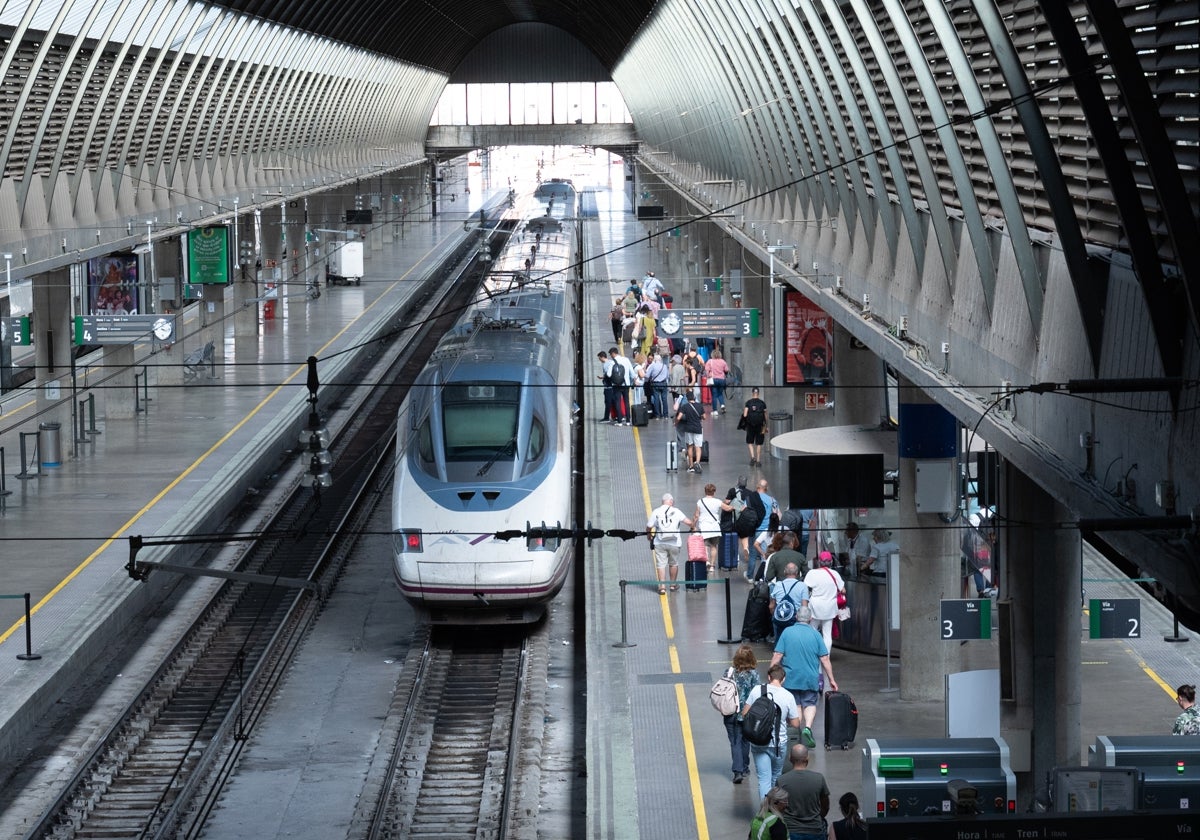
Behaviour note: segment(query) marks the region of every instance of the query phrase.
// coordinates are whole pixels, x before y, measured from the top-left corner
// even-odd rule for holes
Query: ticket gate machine
[[[1016,780],[1010,764],[1009,749],[1003,738],[893,739],[868,739],[863,750],[863,802],[864,816],[877,818],[950,814],[1008,814],[1016,811]]]
[[[1133,767],[1141,773],[1140,800],[1136,807],[1142,810],[1200,810],[1200,737],[1163,735],[1165,736],[1097,736],[1095,744],[1089,747],[1089,767]]]

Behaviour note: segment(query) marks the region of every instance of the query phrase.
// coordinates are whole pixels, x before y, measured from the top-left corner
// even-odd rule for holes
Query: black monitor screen
[[[789,456],[789,508],[816,509],[872,507],[884,507],[884,458],[882,454],[852,454],[848,455],[811,455]]]

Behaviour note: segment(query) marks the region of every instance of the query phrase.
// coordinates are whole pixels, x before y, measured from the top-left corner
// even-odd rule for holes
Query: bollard
[[[731,599],[730,578],[727,573],[724,579],[725,605],[727,632],[726,638],[718,638],[718,644],[737,644],[741,642],[741,637],[734,638],[732,632],[732,614]]]
[[[37,455],[37,443],[39,432],[19,432],[20,456],[22,468],[21,472],[14,476],[21,480],[28,480],[38,477],[41,471],[40,455]],[[38,464],[38,471],[34,474],[28,473],[28,466],[26,441],[31,435],[35,440],[35,457],[39,457]]]
[[[96,426],[95,393],[87,395],[86,401],[88,404],[88,424],[87,434],[92,435],[100,435],[101,433]]]
[[[6,481],[5,452],[4,447],[0,446],[0,514],[6,510],[6,497],[12,493],[6,489]]]
[[[141,374],[134,373],[135,407],[135,413],[140,413],[148,411],[148,404],[151,400],[148,394],[148,370],[144,365]],[[139,403],[139,379],[141,383],[142,397]]]
[[[42,655],[32,653],[31,620],[31,596],[28,592],[21,595],[0,595],[0,599],[15,599],[23,597],[25,606],[26,653],[16,655],[16,659],[25,661],[40,660]]]
[[[612,646],[619,648],[628,648],[637,645],[634,643],[628,643],[627,638],[627,606],[626,599],[627,585],[628,581],[623,579],[619,581],[621,593],[621,642]]]

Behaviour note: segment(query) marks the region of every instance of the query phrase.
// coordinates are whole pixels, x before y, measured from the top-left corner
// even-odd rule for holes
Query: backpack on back
[[[621,387],[625,386],[626,382],[625,370],[623,364],[616,362],[613,366],[612,370],[609,376],[609,384],[615,387]]]
[[[754,535],[763,517],[762,505],[761,501],[755,504],[756,493],[745,501],[745,506],[737,515],[733,522],[734,531],[741,537],[750,537]]]
[[[767,687],[763,686],[761,696],[751,704],[742,722],[743,737],[751,744],[759,746],[765,746],[778,741],[778,732],[781,715],[781,711],[770,695]]]
[[[758,405],[749,407],[746,417],[747,425],[755,429],[760,428],[765,424],[765,411]]]
[[[774,619],[781,623],[790,622],[795,618],[797,606],[792,597],[797,582],[793,580],[793,586],[784,593],[782,599],[777,599],[774,614]]]
[[[732,677],[732,666],[717,680],[710,691],[710,700],[714,708],[723,715],[732,715],[738,710],[738,692],[736,684]]]

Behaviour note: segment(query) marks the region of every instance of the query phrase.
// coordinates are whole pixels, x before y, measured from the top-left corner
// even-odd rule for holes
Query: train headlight
[[[393,533],[395,550],[396,554],[415,553],[423,553],[423,539],[421,530],[417,529],[407,529]]]

